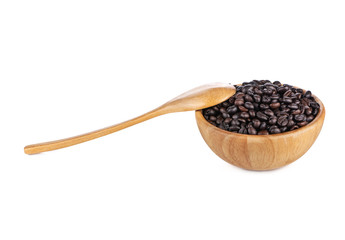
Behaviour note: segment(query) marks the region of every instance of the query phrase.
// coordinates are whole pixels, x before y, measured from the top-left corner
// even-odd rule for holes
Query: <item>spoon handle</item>
[[[168,113],[165,108],[165,105],[162,106],[155,109],[137,117],[108,127],[87,133],[80,135],[72,137],[59,140],[41,143],[25,146],[23,151],[27,154],[34,154],[63,148],[71,146],[88,141],[94,139],[116,132],[149,119]]]

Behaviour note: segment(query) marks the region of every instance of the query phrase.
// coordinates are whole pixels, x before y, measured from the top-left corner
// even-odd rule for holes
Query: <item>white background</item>
[[[0,139],[0,239],[241,239],[345,239],[345,209],[344,184],[345,180],[344,134],[345,26],[344,1],[74,1],[29,1],[1,0],[0,5],[0,98],[1,102]],[[323,101],[327,111],[324,126],[318,139],[309,151],[295,163],[277,170],[265,172],[246,171],[230,165],[219,158],[208,148],[198,131],[193,112],[165,115],[91,142],[52,152],[30,156],[23,154],[23,147],[28,144],[68,137],[108,126],[139,115],[196,86],[214,81],[237,83],[254,79],[276,80],[309,89]]]

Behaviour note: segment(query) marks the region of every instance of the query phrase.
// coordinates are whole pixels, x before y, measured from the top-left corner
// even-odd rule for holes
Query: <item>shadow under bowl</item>
[[[320,133],[325,117],[325,109],[323,103],[314,95],[315,101],[321,105],[318,113],[314,120],[301,128],[295,130],[277,134],[267,135],[249,135],[230,132],[217,127],[208,122],[204,117],[201,109],[195,112],[196,121],[200,132],[204,140],[214,153],[227,162],[241,168],[249,170],[270,170],[282,167],[295,161],[308,151]]]

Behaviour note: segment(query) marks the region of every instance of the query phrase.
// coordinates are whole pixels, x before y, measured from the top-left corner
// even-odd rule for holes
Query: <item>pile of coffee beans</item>
[[[227,100],[215,106],[209,108],[203,109],[203,114],[206,120],[212,124],[220,128],[225,130],[242,134],[259,135],[264,135],[281,133],[294,130],[304,126],[313,120],[318,113],[320,106],[315,100],[310,91],[303,92],[303,90],[287,84],[282,84],[278,81],[272,82],[268,80],[254,80],[250,82],[244,82],[241,86],[236,86],[236,94]]]

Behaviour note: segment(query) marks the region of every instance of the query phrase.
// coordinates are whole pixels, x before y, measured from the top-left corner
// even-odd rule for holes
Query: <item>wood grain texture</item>
[[[199,130],[203,138],[212,151],[225,161],[238,167],[250,170],[270,170],[282,167],[295,161],[308,151],[320,133],[325,117],[325,108],[321,101],[314,95],[315,100],[320,104],[320,109],[318,114],[312,122],[307,125],[296,130],[278,134],[268,135],[249,135],[234,133],[221,129],[209,123],[203,116],[201,110],[195,112],[195,116]]]
[[[75,145],[81,143],[110,134],[147,120],[168,113],[188,111],[206,108],[217,104],[224,101],[232,96],[237,91],[232,85],[224,83],[212,83],[210,84],[206,84],[190,90],[176,97],[159,107],[142,115],[124,122],[105,128],[80,135],[59,140],[30,145],[29,145],[24,148],[24,152],[27,154],[32,154],[59,149]]]

